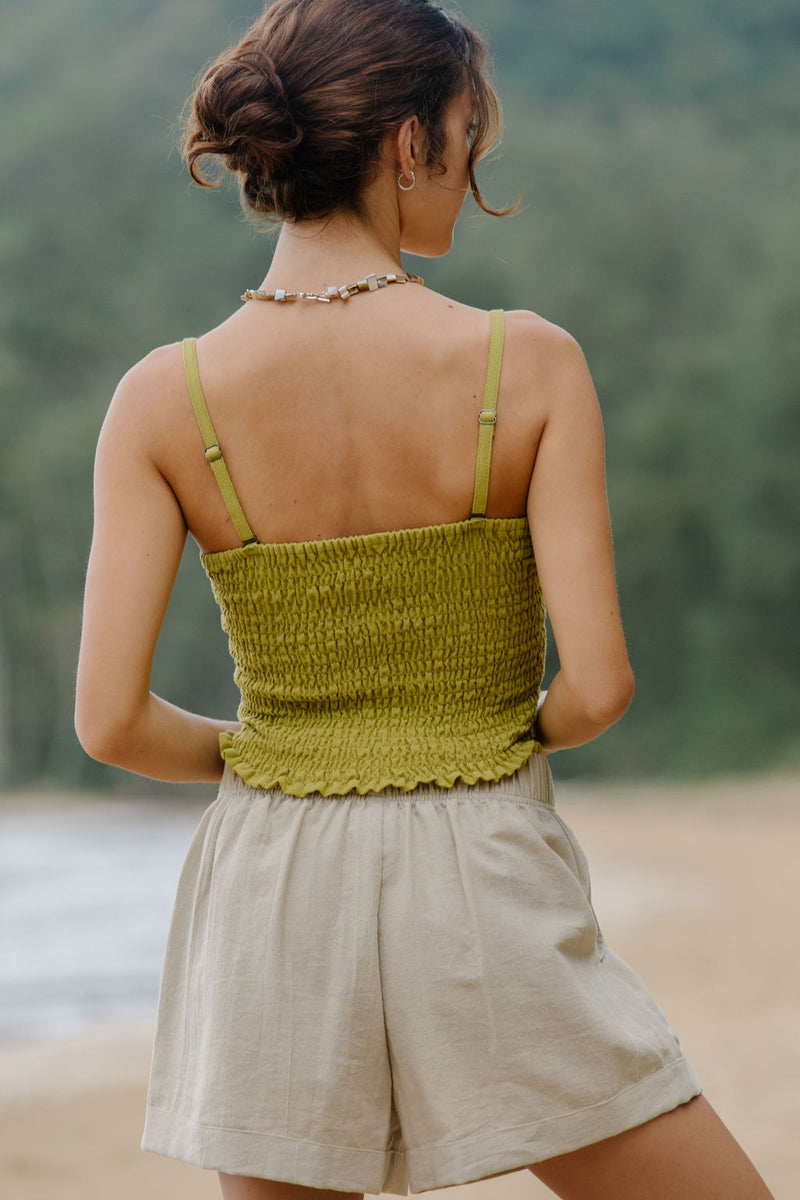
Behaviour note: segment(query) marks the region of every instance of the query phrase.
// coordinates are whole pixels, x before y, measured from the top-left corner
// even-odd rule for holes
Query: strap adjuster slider
[[[484,408],[479,411],[479,423],[487,425],[496,423],[497,417],[496,410]],[[489,418],[484,419],[484,414],[490,414]]]
[[[222,452],[220,447],[218,444],[214,444],[205,448],[204,453],[206,460],[210,463],[222,458]]]

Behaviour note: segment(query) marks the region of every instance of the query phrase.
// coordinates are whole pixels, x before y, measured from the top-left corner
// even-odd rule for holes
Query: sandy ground
[[[591,864],[595,906],[607,941],[637,969],[675,1028],[710,1101],[758,1167],[778,1200],[800,1198],[800,901],[797,888],[800,841],[800,780],[739,780],[692,787],[606,788],[563,784],[557,791],[559,810],[577,834]],[[167,1197],[171,1200],[212,1200],[220,1195],[216,1174],[139,1150],[152,1029],[142,1023],[102,1028],[85,1035],[0,1051],[0,1194],[19,1200],[126,1200]],[[539,1200],[553,1195],[526,1170],[446,1191],[449,1200],[458,1200],[468,1189],[472,1200]]]

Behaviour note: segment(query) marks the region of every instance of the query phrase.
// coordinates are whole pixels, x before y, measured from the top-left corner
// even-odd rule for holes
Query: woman
[[[91,756],[157,779],[222,781],[194,836],[179,883],[162,978],[143,1147],[218,1171],[225,1199],[431,1190],[528,1167],[560,1197],[755,1200],[770,1193],[706,1100],[673,1032],[636,974],[605,945],[592,908],[586,857],[553,803],[547,755],[594,739],[623,714],[634,690],[617,606],[598,403],[580,347],[568,333],[532,312],[486,313],[437,294],[403,272],[400,254],[445,255],[467,191],[487,212],[473,169],[499,134],[499,111],[478,37],[430,0],[278,0],[204,75],[193,100],[184,150],[196,181],[202,155],[217,155],[239,176],[244,204],[282,228],[266,279],[227,320],[198,339],[156,349],[121,380],[102,429],[96,460],[96,522],[87,582],[76,713],[78,736]],[[185,712],[149,692],[151,661],[188,529],[199,545],[228,631],[242,698],[238,722]],[[544,651],[544,599],[558,646],[560,669],[536,714]]]

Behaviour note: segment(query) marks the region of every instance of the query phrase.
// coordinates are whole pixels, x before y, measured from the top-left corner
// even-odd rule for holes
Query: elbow
[[[115,718],[107,713],[101,713],[78,704],[75,711],[75,730],[79,743],[87,755],[99,762],[117,766],[121,765],[130,749],[132,731],[129,723]]]
[[[145,682],[138,686],[121,686],[118,676],[102,662],[91,664],[80,660],[75,685],[73,718],[75,731],[79,744],[89,757],[108,765],[125,767],[143,737],[147,720],[150,695]]]
[[[585,699],[586,714],[593,723],[602,728],[607,728],[619,721],[629,707],[633,698],[635,687],[633,673],[628,665],[626,669],[615,673],[613,677],[606,679],[601,686],[593,690]]]
[[[84,719],[75,721],[75,728],[79,743],[89,757],[103,763],[114,765],[117,758],[120,741],[119,735],[113,729],[105,728],[100,722],[95,723]]]

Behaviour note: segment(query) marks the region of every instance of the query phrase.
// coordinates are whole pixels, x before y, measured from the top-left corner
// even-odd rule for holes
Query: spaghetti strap
[[[184,371],[193,409],[204,443],[206,460],[211,467],[223,499],[235,529],[243,545],[255,543],[257,539],[250,528],[234,488],[211,421],[200,380],[196,349],[196,338],[186,338],[182,344]]]
[[[490,314],[491,324],[490,345],[483,405],[478,415],[479,435],[473,502],[469,519],[484,519],[488,492],[492,444],[495,430],[497,405],[504,347],[505,315],[503,310],[492,310]]]

